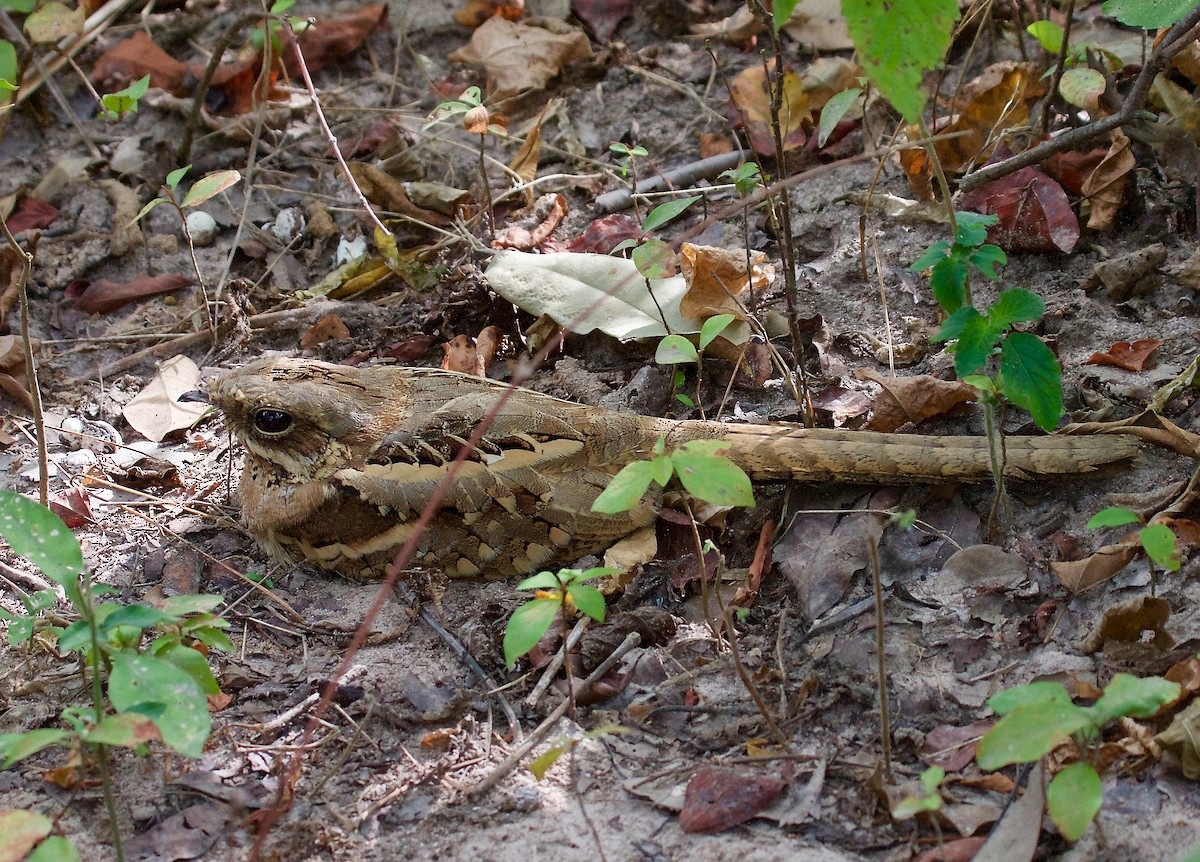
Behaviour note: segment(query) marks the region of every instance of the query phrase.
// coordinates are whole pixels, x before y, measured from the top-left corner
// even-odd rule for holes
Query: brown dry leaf
[[[986,842],[987,838],[980,836],[975,836],[946,841],[939,846],[931,848],[921,853],[913,859],[913,862],[971,862]]]
[[[1093,653],[1102,650],[1108,641],[1117,641],[1123,643],[1138,643],[1146,641],[1145,634],[1153,634],[1151,642],[1157,647],[1166,650],[1174,646],[1175,640],[1164,628],[1171,614],[1170,604],[1164,599],[1148,596],[1140,596],[1120,602],[1106,610],[1099,621],[1079,647],[1083,653]]]
[[[834,428],[842,428],[849,419],[856,418],[865,414],[871,409],[873,401],[862,392],[837,385],[825,387],[812,401],[813,408],[820,413],[829,415]]]
[[[491,362],[503,339],[503,331],[497,326],[491,325],[482,329],[476,340],[476,351],[479,358],[480,369],[479,376],[486,376],[486,368]]]
[[[112,47],[99,58],[93,68],[92,80],[100,91],[109,92],[122,88],[146,75],[150,75],[150,87],[164,90],[175,95],[183,95],[180,91],[188,71],[187,66],[167,53],[155,43],[147,33],[139,29],[129,38]]]
[[[1190,657],[1175,664],[1163,674],[1163,678],[1181,685],[1181,696],[1200,692],[1200,657]]]
[[[405,184],[392,177],[377,166],[357,161],[352,161],[347,163],[351,174],[367,199],[372,203],[386,210],[435,226],[446,227],[453,224],[453,219],[438,212],[420,207],[413,203],[406,192]]]
[[[48,203],[37,198],[27,195],[20,198],[13,210],[6,220],[9,232],[15,235],[30,229],[37,229],[49,227],[58,217],[59,210]]]
[[[927,419],[946,413],[963,404],[973,402],[978,398],[978,389],[960,381],[946,381],[927,375],[904,377],[892,377],[868,368],[856,370],[857,379],[866,379],[877,383],[884,389],[876,399],[874,414],[866,426],[868,430],[890,432],[908,423],[918,424]]]
[[[1138,553],[1140,546],[1135,542],[1104,546],[1088,557],[1082,560],[1050,563],[1052,569],[1064,586],[1074,592],[1080,592],[1113,577],[1131,561]]]
[[[508,248],[527,251],[536,247],[549,238],[566,216],[566,198],[560,193],[550,193],[539,198],[521,223],[508,226],[496,232],[492,245],[497,248]],[[531,226],[524,225],[525,221],[532,222]]]
[[[589,223],[582,233],[565,242],[552,239],[548,240],[545,247],[547,251],[562,252],[592,253],[607,255],[619,244],[628,239],[639,239],[643,233],[639,222],[628,214],[619,213],[598,218]]]
[[[734,148],[734,144],[727,135],[720,133],[701,133],[697,132],[701,158],[707,158],[732,152]]]
[[[775,85],[775,66],[773,60],[768,63],[765,71],[761,65],[750,66],[735,77],[730,86],[731,112],[736,125],[743,125],[755,151],[765,156],[773,156],[776,150],[771,121],[772,90]],[[783,75],[782,105],[779,112],[779,123],[784,151],[791,151],[801,149],[807,142],[806,127],[811,128],[812,113],[802,77],[793,69],[785,65]]]
[[[333,17],[318,17],[313,25],[300,34],[298,42],[309,72],[313,73],[359,49],[368,35],[386,25],[387,4],[379,3],[360,7],[344,14]],[[287,74],[295,78],[301,78],[301,72],[289,37],[284,34],[281,61]]]
[[[1166,109],[1184,131],[1193,137],[1196,141],[1200,141],[1200,106],[1189,92],[1160,73],[1152,85],[1151,92]]]
[[[1072,195],[1082,196],[1084,180],[1090,175],[1105,156],[1106,149],[1094,149],[1086,152],[1070,152],[1054,154],[1041,163],[1042,168],[1055,179]]]
[[[507,167],[524,183],[529,183],[536,177],[540,158],[541,140],[541,125],[549,105],[547,104],[537,122],[528,133],[525,141]],[[528,204],[532,202],[532,190],[526,190]]]
[[[517,21],[524,12],[524,0],[468,0],[462,8],[454,12],[454,18],[457,23],[467,28],[474,29],[493,16],[498,15],[508,20]]]
[[[1104,365],[1109,365],[1136,372],[1144,370],[1147,362],[1153,352],[1165,342],[1159,339],[1142,339],[1132,343],[1121,341],[1111,346],[1107,352],[1101,353],[1095,353],[1083,364]]]
[[[781,778],[744,770],[708,766],[700,768],[688,783],[683,807],[679,815],[679,825],[684,833],[716,834],[750,820],[779,797],[787,785]]]
[[[445,370],[455,371],[480,376],[480,364],[474,341],[468,335],[460,334],[441,346],[445,353],[441,367]]]
[[[719,21],[693,24],[690,28],[691,34],[705,39],[717,39],[732,44],[741,45],[754,38],[766,28],[763,19],[755,15],[746,4],[740,4],[734,13]]]
[[[156,376],[143,390],[125,405],[122,414],[131,427],[151,441],[160,442],[170,432],[190,427],[211,408],[207,404],[192,402],[179,402],[180,396],[197,388],[200,376],[199,369],[193,361],[185,356],[176,356],[162,363]]]
[[[299,343],[301,348],[308,349],[329,341],[340,341],[350,338],[350,331],[342,319],[337,314],[329,313],[311,325],[301,338]]]
[[[95,521],[90,505],[90,495],[86,489],[77,485],[72,485],[67,491],[54,493],[47,502],[48,508],[60,517],[68,528],[75,529],[89,525]]]
[[[1112,140],[1109,149],[1102,160],[1084,181],[1081,190],[1091,203],[1091,210],[1087,227],[1094,230],[1106,230],[1111,228],[1124,203],[1126,183],[1136,165],[1136,159],[1131,151],[1129,139],[1118,129],[1111,133]]]
[[[384,355],[393,358],[398,359],[407,364],[413,364],[425,357],[436,339],[433,335],[422,334],[407,338],[390,346],[384,351]]]
[[[571,61],[591,56],[590,42],[582,31],[574,30],[560,35],[543,28],[505,20],[495,15],[478,28],[467,45],[451,53],[448,58],[454,62],[483,65],[488,74],[488,91],[491,98],[501,101],[526,91],[542,89]]]
[[[685,242],[680,246],[680,267],[689,287],[679,302],[680,313],[686,317],[701,319],[724,313],[731,313],[738,319],[745,319],[746,315],[737,299],[748,287],[752,290],[760,290],[768,286],[774,278],[774,266],[767,264],[764,252],[754,251],[749,254],[750,270],[747,274],[747,254],[745,250],[729,249],[693,245]]]
[[[836,94],[856,86],[858,78],[863,75],[863,70],[850,59],[836,56],[820,57],[812,63],[805,72],[802,79],[810,110],[817,112]]]
[[[978,742],[987,731],[991,729],[994,723],[987,721],[978,721],[966,726],[940,725],[932,729],[926,736],[920,754],[921,760],[928,765],[941,767],[948,773],[959,772],[973,761]]]
[[[120,283],[102,279],[93,282],[75,281],[68,284],[63,295],[73,308],[90,313],[108,313],[138,299],[170,292],[192,284],[191,279],[176,273],[156,276],[140,276],[128,282]]]
[[[740,344],[734,344],[720,335],[707,346],[705,355],[724,360],[738,367],[737,385],[755,389],[760,389],[775,372],[774,366],[769,348],[764,343],[757,341],[750,341]]]
[[[1014,251],[1071,253],[1080,236],[1080,227],[1070,202],[1060,184],[1037,168],[1027,167],[962,195],[959,205],[960,209],[999,216],[999,223],[988,228],[988,240],[1007,250]]]

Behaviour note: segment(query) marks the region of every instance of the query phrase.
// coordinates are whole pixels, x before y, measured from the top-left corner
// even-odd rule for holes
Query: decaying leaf
[[[1124,203],[1125,191],[1128,179],[1136,165],[1136,158],[1131,151],[1129,139],[1118,129],[1111,133],[1112,140],[1108,151],[1098,165],[1085,179],[1081,190],[1091,203],[1091,211],[1087,226],[1094,230],[1107,230],[1111,228]]]
[[[591,55],[590,43],[582,31],[572,30],[562,35],[543,28],[506,20],[499,16],[493,16],[476,29],[467,45],[451,53],[448,58],[454,62],[483,65],[488,75],[488,93],[493,100],[501,101],[526,91],[542,89],[571,61]]]
[[[1144,370],[1150,357],[1164,342],[1159,339],[1142,339],[1132,343],[1123,341],[1115,343],[1104,353],[1096,352],[1083,364],[1104,365],[1109,365],[1136,372]]]
[[[1168,728],[1154,738],[1156,743],[1179,758],[1181,770],[1186,777],[1193,781],[1200,780],[1200,697],[1190,704],[1175,716]]]
[[[1151,596],[1140,596],[1120,602],[1106,610],[1093,630],[1084,640],[1080,646],[1082,653],[1093,653],[1103,649],[1106,642],[1113,640],[1125,643],[1135,643],[1144,642],[1146,633],[1153,635],[1153,645],[1165,650],[1174,646],[1175,640],[1165,629],[1165,625],[1171,614],[1171,608],[1166,600]]]
[[[515,251],[502,251],[494,256],[485,273],[494,291],[536,317],[546,313],[562,326],[570,325],[576,333],[583,334],[598,329],[621,340],[668,335],[660,310],[672,332],[684,334],[699,333],[703,320],[683,316],[678,307],[687,285],[682,275],[651,281],[652,297],[641,274],[630,260],[602,255],[565,253],[538,255]],[[741,343],[750,337],[748,325],[736,321],[722,333],[730,342]]]
[[[743,125],[755,151],[765,156],[775,155],[776,148],[772,127],[771,101],[776,75],[773,59],[765,69],[759,65],[750,66],[734,78],[730,86],[730,97],[733,108],[732,115],[738,125]],[[783,73],[783,96],[778,120],[784,151],[799,150],[807,141],[806,128],[811,128],[812,115],[803,79],[791,66],[785,66]]]
[[[712,834],[724,831],[752,818],[774,801],[788,785],[780,778],[755,772],[721,767],[701,767],[688,783],[683,808],[679,815],[680,828],[686,833]]]
[[[575,15],[590,28],[599,42],[606,43],[610,41],[617,27],[632,11],[632,0],[572,0],[571,8]]]
[[[159,442],[169,433],[190,427],[211,408],[207,404],[192,402],[179,402],[180,396],[197,388],[200,376],[199,367],[187,356],[176,356],[162,363],[157,374],[143,390],[124,406],[122,413],[129,425],[149,440]]]
[[[527,251],[536,247],[549,238],[566,216],[566,199],[562,194],[550,193],[540,197],[527,213],[523,214],[516,224],[509,225],[497,231],[492,243],[495,248],[507,248]]]
[[[321,318],[309,327],[301,338],[299,343],[301,348],[308,349],[328,341],[338,341],[348,339],[350,335],[350,331],[342,319],[337,314],[331,313]]]
[[[1027,167],[964,194],[960,202],[961,209],[980,213],[998,215],[1000,222],[988,228],[988,240],[1009,251],[1054,252],[1072,253],[1080,235],[1078,220],[1063,189],[1055,180],[1036,168]]]
[[[138,299],[170,292],[191,284],[192,280],[176,273],[156,276],[139,276],[128,282],[114,282],[103,278],[92,282],[76,281],[69,283],[64,292],[65,297],[72,307],[88,313],[108,313]]]
[[[977,400],[979,393],[974,387],[960,381],[946,381],[927,375],[896,377],[882,374],[870,368],[859,368],[856,373],[857,378],[872,380],[883,388],[876,400],[874,414],[867,424],[868,430],[890,432],[908,423],[917,424],[925,420],[948,412],[963,404]]]
[[[1140,546],[1135,541],[1105,546],[1083,560],[1059,562],[1051,562],[1051,567],[1063,585],[1074,592],[1080,592],[1113,577],[1127,565],[1137,554]]]
[[[747,318],[742,303],[737,300],[746,289],[761,290],[769,286],[775,275],[774,267],[766,262],[765,253],[694,245],[686,242],[680,246],[680,270],[688,285],[686,292],[680,301],[680,313],[689,318],[705,318],[724,313],[732,313],[738,320]],[[751,265],[747,274],[747,259]]]

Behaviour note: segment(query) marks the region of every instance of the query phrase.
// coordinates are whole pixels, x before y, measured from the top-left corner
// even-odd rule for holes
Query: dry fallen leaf
[[[1111,133],[1112,139],[1110,148],[1098,165],[1084,180],[1081,191],[1092,204],[1087,227],[1093,230],[1106,230],[1111,228],[1124,203],[1126,184],[1138,162],[1132,152],[1129,139],[1118,129]]]
[[[350,338],[351,333],[346,325],[338,315],[330,313],[315,322],[302,336],[299,343],[301,348],[308,349],[328,341],[340,341]]]
[[[1147,362],[1154,351],[1164,343],[1161,339],[1142,339],[1132,343],[1123,341],[1115,343],[1106,353],[1095,353],[1083,364],[1104,365],[1109,365],[1136,372],[1144,370]]]
[[[582,31],[574,30],[561,35],[539,27],[509,21],[495,15],[476,29],[467,45],[451,53],[448,58],[455,62],[483,65],[488,75],[488,93],[493,100],[501,101],[526,91],[543,89],[569,62],[591,55],[590,43]]]
[[[680,313],[689,318],[705,318],[724,313],[732,314],[738,319],[746,319],[746,313],[737,299],[746,289],[759,290],[769,286],[774,277],[774,267],[765,263],[766,257],[763,252],[728,249],[694,245],[686,242],[680,246],[680,270],[689,287],[680,301]],[[747,275],[747,257],[750,261],[750,271]]]
[[[917,424],[925,420],[945,413],[963,404],[977,400],[979,393],[974,387],[960,381],[944,381],[928,375],[918,375],[907,377],[895,377],[882,374],[872,369],[862,368],[855,373],[858,378],[871,380],[879,384],[883,390],[876,399],[875,412],[867,426],[867,430],[890,432],[907,423]]]
[[[170,292],[191,284],[192,280],[176,273],[156,276],[139,276],[127,282],[115,282],[104,279],[88,282],[81,280],[69,283],[64,292],[65,297],[72,307],[88,313],[108,313],[138,299]]]
[[[126,404],[122,412],[129,425],[149,440],[160,442],[168,433],[190,427],[211,408],[208,404],[192,402],[179,402],[179,397],[185,393],[196,389],[200,378],[199,368],[189,357],[177,356],[163,363],[154,379],[137,395]]]

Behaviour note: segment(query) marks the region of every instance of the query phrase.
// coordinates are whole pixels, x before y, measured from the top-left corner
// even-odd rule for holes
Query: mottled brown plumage
[[[438,567],[451,576],[495,576],[536,571],[596,551],[654,520],[658,498],[651,492],[632,511],[615,515],[591,512],[591,504],[613,475],[629,462],[647,457],[661,436],[669,450],[691,439],[722,439],[731,458],[756,479],[838,480],[852,482],[989,481],[988,445],[984,438],[904,435],[649,418],[571,403],[518,388],[497,412],[478,450],[462,465],[429,529],[420,537],[415,565]],[[302,559],[354,579],[377,579],[412,532],[414,522],[473,429],[510,388],[505,384],[451,372],[395,367],[356,368],[298,359],[266,358],[225,373],[209,384],[209,395],[247,451],[241,486],[244,524],[260,543],[279,559]],[[1006,441],[1006,473],[1017,478],[1085,473],[1136,455],[1137,441],[1121,434],[1083,437],[1009,437]]]

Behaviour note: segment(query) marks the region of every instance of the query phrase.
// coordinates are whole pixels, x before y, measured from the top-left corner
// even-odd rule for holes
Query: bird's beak
[[[177,399],[178,403],[194,402],[196,403],[213,404],[205,391],[201,390],[191,390],[180,395]]]

